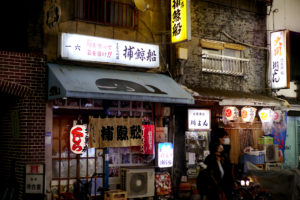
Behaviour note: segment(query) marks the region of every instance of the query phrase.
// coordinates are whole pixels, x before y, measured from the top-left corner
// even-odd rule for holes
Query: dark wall
[[[0,13],[0,23],[1,29],[0,46],[0,50],[18,51],[29,52],[38,52],[42,50],[42,44],[43,38],[42,34],[43,22],[43,0],[31,0],[27,1],[21,0],[17,0],[15,1],[5,1],[1,2]]]

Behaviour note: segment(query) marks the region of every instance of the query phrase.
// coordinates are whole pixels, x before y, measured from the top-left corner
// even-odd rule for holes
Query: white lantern
[[[245,108],[244,106],[241,110],[241,115],[243,122],[253,122],[255,118],[256,114],[256,108],[247,106]]]
[[[87,151],[88,145],[88,141],[87,126],[85,125],[76,125],[72,127],[70,133],[70,148],[73,153],[77,154],[81,154],[86,151]]]
[[[225,107],[224,107],[223,111],[223,115],[225,115],[225,118],[229,121],[237,120],[238,116],[239,116],[239,112],[237,108],[233,106],[227,106]]]
[[[280,110],[274,110],[273,116],[273,120],[276,122],[280,122],[282,117],[282,111]]]
[[[266,123],[274,121],[273,120],[273,110],[269,108],[264,108],[262,109],[258,112],[258,113],[262,123]]]

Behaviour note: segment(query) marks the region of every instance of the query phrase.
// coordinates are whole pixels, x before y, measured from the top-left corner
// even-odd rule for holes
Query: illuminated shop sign
[[[159,46],[150,44],[127,41],[110,39],[106,38],[98,37],[76,34],[62,33],[60,40],[61,43],[59,52],[61,57],[68,60],[86,61],[107,63],[131,66],[146,68],[154,68],[159,67]]]
[[[87,151],[88,147],[88,139],[89,137],[87,133],[87,126],[85,125],[77,125],[73,126],[70,132],[70,148],[73,153],[77,154],[81,154]]]
[[[189,40],[191,39],[191,35],[190,8],[190,0],[171,0],[171,37],[172,43],[182,42],[183,41]]]
[[[171,143],[159,143],[158,146],[158,165],[160,168],[167,167],[172,167],[173,165],[173,144]]]
[[[287,36],[289,32],[287,30],[283,30],[283,31],[272,32],[270,38],[271,42],[270,57],[270,68],[271,73],[269,78],[271,83],[271,88],[273,89],[288,88],[290,80],[289,79],[289,71],[290,69],[288,60],[287,45]]]
[[[210,110],[202,109],[189,109],[188,112],[188,129],[191,130],[206,130],[210,129],[210,125],[211,117]]]

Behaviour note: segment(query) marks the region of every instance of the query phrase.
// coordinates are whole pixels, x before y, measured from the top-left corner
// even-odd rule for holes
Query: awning
[[[65,97],[76,98],[92,98],[96,99],[119,100],[139,101],[158,102],[171,103],[194,104],[194,98],[171,78],[165,75],[153,73],[113,70],[88,67],[84,66],[76,66],[52,64],[48,64],[49,69],[48,86],[48,99],[65,98]]]
[[[256,106],[277,107],[282,107],[280,108],[286,107],[286,101],[282,100],[278,98],[264,95],[261,94],[249,93],[238,91],[221,90],[217,89],[205,88],[194,87],[190,87],[185,89],[191,93],[195,100],[201,100],[206,101],[204,100],[220,102],[219,103],[219,105],[224,106],[228,105],[245,106]]]

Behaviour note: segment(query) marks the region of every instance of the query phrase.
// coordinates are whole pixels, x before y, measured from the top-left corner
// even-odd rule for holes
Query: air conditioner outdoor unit
[[[121,189],[122,189],[127,191],[127,197],[130,198],[138,198],[149,197],[154,196],[154,181],[155,173],[154,169],[147,168],[145,169],[125,168],[121,168]]]
[[[264,144],[265,158],[265,162],[277,162],[278,160],[278,145],[272,144]]]

